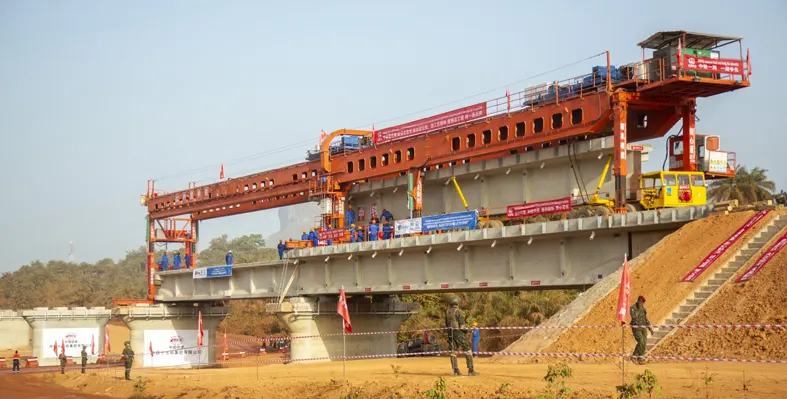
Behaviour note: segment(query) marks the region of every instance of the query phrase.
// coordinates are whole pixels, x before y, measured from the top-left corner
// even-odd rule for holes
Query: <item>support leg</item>
[[[627,168],[627,161],[626,157],[627,149],[627,102],[623,99],[618,98],[615,102],[613,111],[614,117],[613,127],[614,133],[614,165],[615,187],[615,208],[616,213],[626,213],[626,201],[628,189],[626,184]]]
[[[682,111],[683,115],[682,146],[683,147],[682,162],[684,171],[697,171],[696,159],[695,124],[696,102],[692,100],[688,105],[684,106]]]

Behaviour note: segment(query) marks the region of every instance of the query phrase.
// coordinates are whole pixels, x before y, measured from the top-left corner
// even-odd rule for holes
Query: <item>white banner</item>
[[[103,335],[99,335],[99,328],[45,328],[42,333],[41,352],[43,358],[58,358],[61,349],[61,345],[65,345],[65,355],[77,358],[81,358],[82,345],[86,345],[86,349],[89,356],[91,355],[91,339],[95,344],[95,353],[98,354],[100,350],[100,345],[103,341]],[[54,347],[57,342],[57,354]]]
[[[400,235],[419,233],[422,231],[422,218],[412,218],[414,219],[395,220],[394,226],[395,230],[395,234]]]
[[[198,330],[145,330],[143,335],[144,339],[144,353],[135,353],[135,362],[138,362],[140,358],[143,359],[143,367],[182,366],[195,366],[199,363],[203,364],[207,364],[209,347],[205,346],[201,347],[201,355],[196,347]],[[208,345],[209,330],[204,330],[204,336],[203,341],[204,345]],[[150,352],[151,347],[153,351],[153,357]]]

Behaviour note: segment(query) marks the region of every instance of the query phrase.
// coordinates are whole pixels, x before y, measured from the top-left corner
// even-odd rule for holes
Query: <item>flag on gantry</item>
[[[749,49],[747,47],[747,51],[746,62],[748,70],[747,75],[750,76],[751,76],[752,72],[752,66],[751,66]]]
[[[372,128],[372,141],[375,146],[377,143],[377,134],[375,129],[375,125],[373,123]]]
[[[352,333],[352,327],[351,325],[349,311],[347,306],[345,293],[344,288],[340,288],[340,294],[339,301],[337,307],[337,313],[342,317],[343,327],[344,331]]]
[[[110,338],[109,334],[108,327],[105,327],[104,342],[104,351],[105,353],[109,353],[111,351]]]
[[[95,338],[94,334],[91,334],[91,355],[94,355],[95,353]]]
[[[204,336],[202,319],[201,312],[202,311],[199,311],[198,316],[198,327],[197,346],[202,348],[203,344],[203,336]]]
[[[154,353],[152,345],[152,341],[149,341],[149,351],[152,358],[154,355]]]
[[[220,179],[224,179],[225,175],[224,170],[224,166],[225,165],[221,164],[220,173]]]
[[[677,54],[678,68],[682,68],[683,67],[682,62],[682,50],[681,41],[679,38],[677,46]]]
[[[319,143],[321,147],[327,135],[326,132],[325,133],[323,129],[321,129],[320,138]]]
[[[629,268],[628,265],[627,255],[624,255],[624,261],[620,284],[617,308],[617,318],[621,323],[621,325],[625,324],[629,311],[629,300],[631,288]]]

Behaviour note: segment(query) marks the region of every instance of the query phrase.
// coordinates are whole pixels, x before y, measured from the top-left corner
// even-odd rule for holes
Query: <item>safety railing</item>
[[[750,64],[749,60],[730,58],[716,58],[706,57],[689,54],[683,54],[679,57],[675,54],[669,56],[652,58],[637,62],[624,65],[617,68],[618,79],[621,83],[634,82],[639,86],[660,82],[675,77],[693,77],[733,81],[737,80],[748,81],[750,73]]]

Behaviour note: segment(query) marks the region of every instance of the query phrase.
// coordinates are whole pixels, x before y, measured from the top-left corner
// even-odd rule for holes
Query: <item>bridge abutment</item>
[[[16,349],[27,348],[30,344],[29,334],[30,330],[30,326],[22,316],[21,312],[9,310],[0,310],[0,341],[1,349]]]
[[[216,332],[219,324],[230,312],[230,308],[219,307],[170,306],[141,304],[131,307],[117,308],[116,313],[129,328],[131,346],[135,354],[134,368],[151,367],[196,367],[200,364],[206,366],[216,361]],[[198,322],[198,311],[202,311],[203,331],[203,348],[197,348]]]
[[[276,303],[267,305],[267,310],[275,314],[288,328],[292,337],[291,346],[291,359],[307,361],[314,358],[324,362],[326,357],[338,358],[343,355],[342,321],[337,312],[337,298],[321,297],[294,297],[281,304]],[[401,324],[408,318],[420,310],[419,304],[401,302],[396,296],[379,295],[369,298],[355,296],[348,298],[348,307],[354,333],[389,331],[398,331]],[[397,335],[393,334],[346,335],[347,356],[388,355],[397,353]],[[297,338],[300,336],[308,336],[308,338]]]
[[[111,310],[101,307],[88,308],[82,307],[68,308],[64,307],[52,308],[38,308],[22,311],[22,316],[33,330],[33,356],[39,358],[39,365],[59,365],[58,356],[64,346],[66,356],[77,358],[81,355],[82,345],[86,345],[88,354],[92,357],[97,357],[103,349],[104,330],[111,317]],[[27,340],[29,332],[25,330],[23,339]]]

